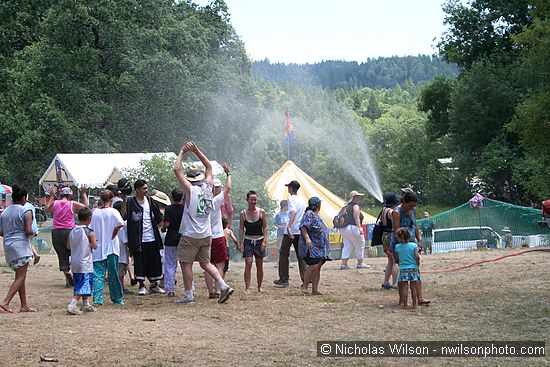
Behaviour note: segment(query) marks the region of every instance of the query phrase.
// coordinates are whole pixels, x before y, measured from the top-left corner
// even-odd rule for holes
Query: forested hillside
[[[363,63],[330,61],[309,65],[250,63],[244,46],[231,24],[230,11],[222,0],[215,0],[202,8],[189,1],[142,0],[79,2],[64,0],[28,1],[16,0],[0,3],[0,182],[22,184],[32,189],[56,153],[177,151],[183,142],[193,138],[212,159],[230,162],[234,169],[235,192],[238,196],[253,188],[263,193],[263,182],[288,158],[340,196],[353,189],[366,189],[358,164],[373,178],[379,177],[383,192],[411,186],[425,203],[459,204],[475,191],[517,203],[536,202],[550,193],[550,150],[548,132],[550,117],[550,8],[546,0],[516,1],[474,0],[468,5],[449,0],[445,8],[448,31],[439,39],[440,58],[417,56],[371,59]],[[284,109],[289,109],[294,125],[294,140],[283,140]],[[365,202],[374,204],[376,199],[369,197]]]
[[[402,85],[406,82],[413,83],[422,83],[430,81],[435,77],[441,75],[454,78],[458,72],[456,64],[444,62],[441,58],[424,55],[412,56],[376,58],[369,59],[365,62],[360,63],[353,61],[327,61],[311,64],[294,64],[272,63],[268,60],[252,62],[251,72],[269,81],[278,83],[287,82],[293,82],[304,84],[315,85],[330,89],[342,88],[347,90],[365,87],[376,88],[392,88],[397,84]]]

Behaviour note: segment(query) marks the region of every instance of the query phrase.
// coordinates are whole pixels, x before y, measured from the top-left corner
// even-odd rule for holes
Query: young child
[[[238,241],[234,234],[234,232],[228,227],[229,221],[227,218],[222,218],[222,224],[226,241],[227,250],[228,254],[228,259],[229,257],[229,239],[233,240],[234,243],[237,248],[238,246]],[[222,277],[226,277],[225,276],[229,268],[229,258],[225,263],[225,264]]]
[[[181,236],[179,232],[181,224],[184,209],[183,200],[183,192],[180,188],[176,188],[171,191],[171,205],[166,206],[164,214],[162,232],[166,233],[164,244],[164,288],[168,297],[176,297],[176,276],[178,264],[177,254],[178,250],[178,246]]]
[[[418,282],[420,281],[420,277],[418,269],[420,262],[419,250],[417,244],[413,242],[410,242],[411,236],[408,228],[401,227],[394,233],[398,243],[395,247],[395,253],[399,262],[400,272],[398,279],[398,287],[400,299],[402,301],[401,306],[404,308],[408,308],[407,300],[408,294],[408,284],[410,281],[410,286],[412,298],[413,308],[417,308],[418,302]]]
[[[68,313],[74,315],[81,315],[84,311],[91,312],[96,310],[89,302],[88,298],[92,295],[94,274],[93,273],[92,249],[97,249],[97,245],[94,232],[88,227],[92,218],[92,212],[88,207],[84,207],[78,210],[78,216],[79,224],[72,229],[69,234],[67,247],[71,252],[71,269],[73,273],[74,281],[74,296],[67,309]],[[78,309],[78,301],[82,298],[82,307]]]

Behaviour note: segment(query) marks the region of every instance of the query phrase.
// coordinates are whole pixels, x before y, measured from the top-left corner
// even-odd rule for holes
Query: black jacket
[[[142,243],[143,219],[143,207],[140,205],[135,197],[130,197],[126,199],[126,212],[127,228],[128,244],[131,253],[142,251],[141,245]],[[160,247],[162,244],[160,233],[157,225],[162,222],[163,216],[154,200],[153,200],[148,196],[146,196],[146,200],[148,200],[149,204],[155,239]]]

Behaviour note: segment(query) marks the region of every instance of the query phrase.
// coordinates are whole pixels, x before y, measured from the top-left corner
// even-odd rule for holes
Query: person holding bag
[[[328,229],[319,215],[321,204],[321,200],[317,197],[311,197],[308,202],[308,206],[301,221],[300,226],[301,235],[299,245],[299,256],[303,258],[308,267],[305,272],[304,277],[304,281],[299,290],[305,295],[309,294],[308,289],[310,281],[312,285],[312,290],[311,295],[322,295],[318,289],[321,268],[326,261],[331,261],[330,242],[328,236]]]

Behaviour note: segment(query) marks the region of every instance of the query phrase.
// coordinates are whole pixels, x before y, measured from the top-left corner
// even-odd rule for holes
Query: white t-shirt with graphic
[[[210,220],[210,216],[212,208],[212,203],[207,203],[207,196],[212,197],[212,189],[207,183],[200,186],[191,185],[189,206],[185,208],[182,219],[179,232],[184,236],[199,239],[213,236],[212,235]],[[210,190],[209,195],[205,195],[204,190]]]

